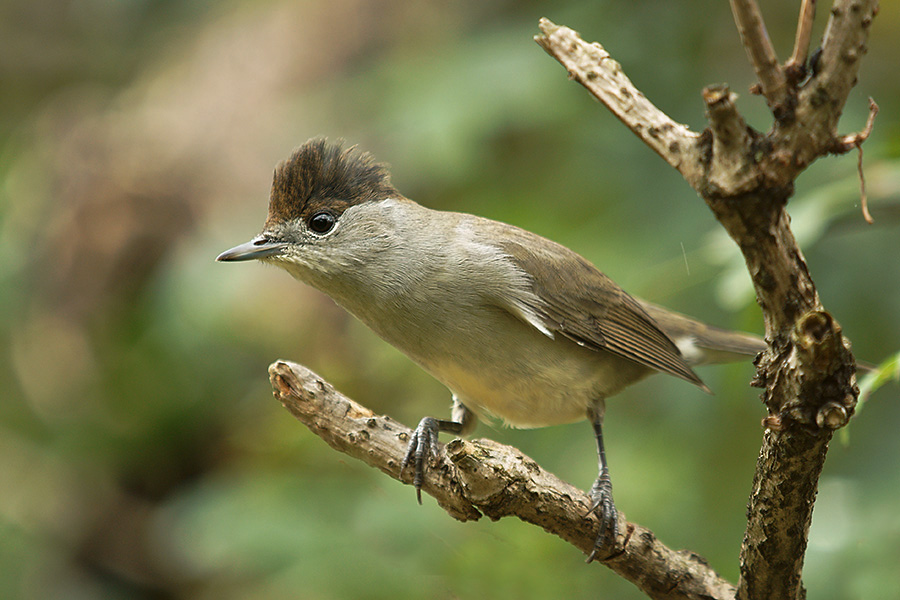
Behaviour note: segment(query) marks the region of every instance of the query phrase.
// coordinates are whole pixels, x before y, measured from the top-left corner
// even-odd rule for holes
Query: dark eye
[[[309,226],[312,231],[316,233],[323,234],[328,232],[334,227],[336,220],[332,213],[323,211],[315,214],[309,219]]]

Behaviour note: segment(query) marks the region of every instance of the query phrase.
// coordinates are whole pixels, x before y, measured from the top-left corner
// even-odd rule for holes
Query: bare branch
[[[872,98],[869,98],[869,113],[865,127],[861,132],[844,136],[835,140],[834,146],[832,152],[836,154],[842,154],[847,152],[854,148],[858,150],[858,158],[857,167],[860,184],[860,198],[861,208],[864,220],[869,224],[873,224],[874,220],[869,212],[868,207],[866,188],[863,166],[863,151],[862,144],[867,140],[873,129],[875,118],[879,111],[879,107]]]
[[[811,311],[799,319],[791,335],[793,344],[784,362],[772,375],[777,381],[756,380],[756,385],[767,386],[763,397],[769,409],[769,415],[764,422],[767,428],[760,452],[748,507],[748,523],[741,549],[740,563],[741,575],[736,598],[743,600],[762,598],[802,598],[801,575],[818,482],[833,431],[845,425],[855,410],[856,392],[852,365],[846,364],[849,351],[838,324],[825,311]],[[761,367],[759,377],[766,378],[768,371]]]
[[[751,142],[750,130],[734,104],[736,97],[726,85],[705,87],[702,94],[713,137],[712,155],[716,159],[710,162],[706,175],[709,189],[718,188],[732,194],[752,191],[758,184],[756,169],[747,169],[747,150]]]
[[[428,470],[423,488],[453,517],[463,521],[477,519],[483,514],[495,520],[508,515],[536,525],[572,544],[585,554],[592,550],[599,525],[595,516],[589,512],[590,500],[587,494],[554,476],[516,449],[487,440],[469,441],[455,439],[448,444]],[[275,396],[293,415],[334,448],[381,470],[395,479],[404,480],[399,471],[411,430],[387,417],[380,416],[342,395],[312,371],[295,363],[277,361],[268,368]],[[702,558],[690,552],[672,550],[657,540],[652,532],[636,524],[626,522],[620,512],[621,547],[618,552],[599,561],[633,583],[653,599],[733,599],[735,587],[715,573]]]
[[[816,71],[796,93],[779,65],[754,0],[731,0],[735,19],[775,119],[774,127],[765,135],[747,128],[734,103],[734,97],[725,86],[707,88],[703,93],[711,128],[698,137],[684,128],[679,131],[676,155],[646,135],[664,115],[643,98],[599,44],[586,44],[573,31],[542,20],[539,43],[566,67],[570,75],[600,99],[624,123],[681,172],[690,185],[698,191],[742,251],[764,315],[770,350],[760,358],[755,385],[765,389],[762,397],[769,412],[748,513],[748,525],[741,554],[741,577],[737,593],[738,598],[799,598],[802,594],[801,571],[817,484],[833,429],[844,425],[854,412],[857,393],[852,354],[837,322],[824,310],[804,259],[791,230],[785,206],[793,191],[795,177],[817,158],[865,138],[837,138],[837,124],[867,47],[868,29],[877,9],[875,0],[835,0]],[[805,47],[811,20],[807,3],[798,24],[798,47]],[[633,109],[632,97],[641,99],[640,110]],[[649,115],[651,125],[641,120]]]
[[[834,140],[834,144],[830,151],[836,154],[843,154],[855,148],[859,148],[868,138],[873,130],[875,117],[878,115],[879,108],[873,99],[869,97],[869,112],[866,123],[863,130],[857,133],[846,135]]]
[[[331,385],[303,366],[285,361],[277,361],[269,367],[270,380],[276,398],[297,418],[335,449],[362,461],[401,481],[400,465],[405,454],[411,430],[387,417],[376,415],[371,411],[337,392]],[[461,521],[478,520],[482,515],[462,494],[456,482],[451,476],[451,464],[442,457],[441,463],[430,470],[422,489],[437,499],[439,504],[453,517]]]
[[[784,151],[773,152],[762,166],[776,177],[792,179],[815,159],[832,150],[839,120],[850,92],[856,81],[862,56],[867,52],[869,28],[877,11],[877,0],[835,0],[826,30],[816,74],[800,89],[794,123],[776,123],[775,141]]]
[[[785,73],[780,65],[768,34],[759,8],[755,0],[731,0],[732,11],[743,44],[759,81],[761,93],[766,99],[776,118],[781,118],[789,98],[789,90]]]
[[[805,66],[808,54],[815,14],[816,0],[802,0],[793,52],[790,58],[785,64],[785,71],[792,84],[799,83],[806,71]]]
[[[619,63],[612,59],[606,50],[598,43],[590,44],[582,40],[578,33],[567,27],[559,26],[543,17],[538,24],[544,35],[535,36],[535,41],[566,68],[570,77],[585,87],[633,132],[668,163],[679,171],[689,181],[699,181],[701,175],[699,150],[697,144],[699,134],[692,131],[686,126],[676,122],[654,105],[640,92],[623,72]]]
[[[877,0],[835,0],[824,36],[822,47],[823,51],[819,61],[818,73],[816,80],[832,89],[830,96],[846,99],[850,90],[856,82],[860,61],[867,51],[867,42],[870,25],[878,10]]]

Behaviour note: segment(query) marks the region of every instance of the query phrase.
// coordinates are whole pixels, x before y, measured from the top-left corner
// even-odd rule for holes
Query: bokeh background
[[[449,409],[448,392],[320,295],[277,270],[254,264],[216,264],[216,254],[255,235],[262,227],[273,166],[309,137],[325,135],[359,144],[392,166],[395,185],[406,195],[432,207],[473,212],[532,229],[578,250],[631,292],[722,326],[761,332],[761,319],[738,253],[692,189],[577,85],[532,40],[542,15],[603,43],[642,90],[674,118],[698,130],[704,126],[700,90],[707,83],[728,82],[741,96],[738,106],[757,129],[770,125],[764,103],[746,92],[753,79],[726,2],[657,0],[536,2],[489,1],[252,0],[3,0],[0,11],[0,597],[13,599],[478,598],[637,598],[641,594],[603,568],[587,567],[572,546],[516,520],[459,524],[428,499],[418,507],[411,489],[330,450],[272,399],[265,368],[278,357],[305,363],[352,397],[409,425]],[[731,580],[738,578],[738,555],[764,411],[747,364],[701,370],[715,397],[673,378],[651,378],[610,402],[606,430],[618,506],[670,545],[693,549]],[[876,128],[864,151],[874,226],[861,220],[855,155],[821,160],[800,178],[790,212],[824,302],[844,327],[859,357],[877,363],[900,347],[900,3],[882,2],[860,76],[841,125],[846,133],[864,126],[867,95],[882,105]],[[814,515],[804,578],[811,598],[900,598],[900,435],[896,384],[878,391],[831,449]],[[476,434],[513,444],[564,478],[586,488],[596,475],[593,443],[588,423],[522,432],[487,423]],[[798,2],[762,2],[780,56],[789,54]],[[820,7],[816,40],[824,28],[827,6]]]

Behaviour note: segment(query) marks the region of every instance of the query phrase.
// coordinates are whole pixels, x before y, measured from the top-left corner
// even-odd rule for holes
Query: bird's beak
[[[243,261],[266,258],[279,255],[288,244],[279,242],[273,242],[261,236],[259,236],[250,241],[227,250],[219,255],[215,260],[224,262]]]

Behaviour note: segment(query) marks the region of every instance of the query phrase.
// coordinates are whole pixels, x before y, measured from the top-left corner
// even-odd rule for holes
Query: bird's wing
[[[660,328],[637,301],[581,256],[563,246],[542,238],[537,244],[527,238],[536,235],[511,226],[511,231],[498,246],[521,269],[528,275],[536,301],[532,299],[535,306],[526,305],[530,312],[538,318],[542,329],[565,337],[580,345],[591,349],[607,351],[648,367],[686,380],[708,391],[706,387],[684,359],[675,344]],[[521,311],[515,310],[516,314],[521,317]]]

